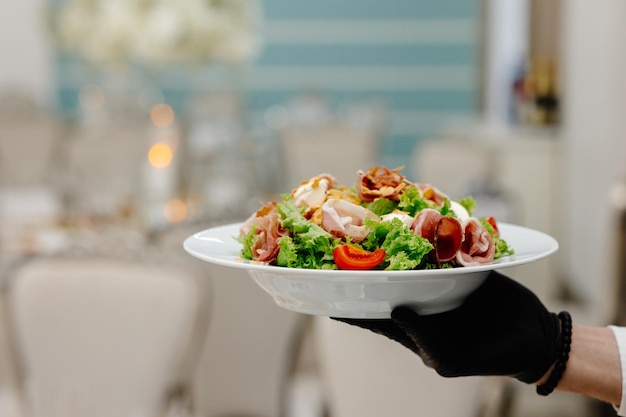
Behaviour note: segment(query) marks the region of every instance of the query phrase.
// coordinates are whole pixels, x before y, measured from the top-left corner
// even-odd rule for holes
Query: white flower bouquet
[[[196,64],[212,61],[232,63],[242,63],[255,58],[260,48],[260,10],[255,0],[68,0],[55,10],[53,17],[54,34],[61,48],[77,52],[89,62],[96,64],[126,64],[130,63],[171,64],[181,63]]]

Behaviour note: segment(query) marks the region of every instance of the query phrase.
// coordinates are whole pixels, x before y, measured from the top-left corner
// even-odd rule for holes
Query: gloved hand
[[[535,294],[520,284],[499,273],[492,272],[481,286],[469,296],[461,306],[453,310],[437,314],[420,316],[410,308],[399,306],[391,312],[391,319],[353,319],[337,318],[333,319],[364,328],[386,336],[404,345],[420,356],[426,365],[434,369],[441,375],[447,377],[478,375],[500,375],[511,376],[527,383],[534,383],[540,379],[557,359],[560,335],[560,322],[556,314],[548,311]]]

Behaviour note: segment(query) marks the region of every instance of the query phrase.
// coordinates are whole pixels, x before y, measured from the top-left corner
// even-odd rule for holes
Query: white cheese
[[[314,208],[320,207],[326,199],[326,194],[329,187],[329,183],[328,179],[324,178],[319,179],[315,177],[299,186],[293,193],[293,201],[298,206],[305,204],[309,207]]]
[[[381,215],[381,220],[384,221],[391,221],[395,218],[397,218],[401,220],[407,227],[410,227],[414,220],[414,218],[407,213],[399,210],[395,210],[391,213],[386,214],[382,216]]]
[[[462,222],[468,219],[470,216],[468,212],[462,205],[455,201],[450,201],[450,208],[455,214],[458,219]]]

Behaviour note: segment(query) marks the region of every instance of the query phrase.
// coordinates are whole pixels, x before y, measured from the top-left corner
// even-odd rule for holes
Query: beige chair
[[[58,160],[63,128],[62,124],[37,106],[28,96],[1,92],[0,97],[0,150],[0,187],[40,187],[53,185],[55,172],[58,167]]]
[[[357,179],[357,173],[359,169],[366,170],[372,165],[376,155],[378,138],[348,126],[340,124],[329,124],[320,126],[304,127],[295,127],[287,129],[281,134],[280,145],[283,154],[288,183],[286,191],[297,186],[301,182],[319,174],[326,173],[332,174],[343,185],[353,185]]]
[[[466,197],[468,191],[474,191],[477,187],[485,184],[493,177],[495,168],[492,149],[478,147],[469,140],[461,138],[428,139],[415,148],[412,157],[412,171],[404,173],[413,180],[426,183],[430,183],[454,198]]]
[[[366,170],[375,164],[379,157],[380,142],[386,128],[387,117],[386,108],[382,102],[374,101],[351,102],[340,111],[335,111],[323,96],[304,94],[291,99],[286,108],[286,120],[279,130],[279,146],[283,162],[284,191],[288,191],[311,177],[324,173],[332,174],[341,185],[352,186],[357,182],[357,170]]]
[[[185,238],[208,225],[187,225],[168,232],[160,238],[160,243],[165,252],[179,255],[182,262],[201,271],[208,272],[212,278],[215,295],[208,335],[195,378],[194,391],[200,415],[204,417],[276,417],[285,416],[285,409],[288,399],[290,374],[295,363],[298,348],[306,321],[306,316],[279,308],[267,294],[253,282],[245,270],[213,265],[193,258],[183,250],[182,243]]]
[[[16,365],[16,382],[26,417],[81,417],[92,416],[157,417],[175,409],[183,416],[192,411],[191,381],[203,340],[210,308],[211,294],[210,280],[178,266],[89,256],[84,258],[64,257],[39,258],[25,263],[14,270],[4,293],[7,319]]]
[[[312,336],[315,344],[321,382],[330,417],[378,417],[383,416],[406,417],[420,416],[437,417],[474,417],[482,405],[484,380],[473,377],[450,379],[442,378],[431,369],[426,367],[418,356],[399,344],[384,337],[363,329],[323,317],[315,317],[313,324]]]

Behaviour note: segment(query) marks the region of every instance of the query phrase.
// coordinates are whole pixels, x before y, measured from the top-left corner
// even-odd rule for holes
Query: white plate
[[[490,271],[530,263],[544,258],[558,250],[558,241],[543,232],[519,226],[499,223],[500,234],[514,250],[515,255],[502,258],[492,264],[477,266],[432,270],[388,271],[373,270],[363,271],[299,269],[266,265],[240,259],[241,244],[236,240],[241,222],[212,228],[192,235],[184,241],[184,249],[193,256],[211,263],[247,270],[256,283],[270,295],[279,306],[302,313],[334,317],[355,318],[388,318],[392,309],[399,305],[412,305],[420,314],[431,314],[445,311],[458,307],[467,295],[481,284]]]

